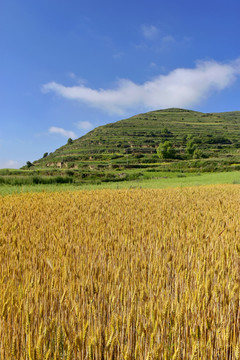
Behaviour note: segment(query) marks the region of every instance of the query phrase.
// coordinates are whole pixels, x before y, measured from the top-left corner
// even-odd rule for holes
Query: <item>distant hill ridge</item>
[[[189,160],[189,156],[186,155],[186,147],[189,141],[193,142],[198,150],[199,157],[207,159],[219,159],[232,158],[233,163],[238,162],[239,157],[240,139],[240,111],[216,113],[203,113],[190,110],[175,108],[168,108],[170,109],[158,110],[136,115],[132,117],[98,127],[72,142],[61,147],[33,163],[36,167],[47,168],[65,168],[80,169],[83,167],[109,166],[109,163],[113,164],[146,164],[160,162],[156,151],[159,144],[167,141],[171,142],[176,152],[176,157],[174,161],[180,161]]]

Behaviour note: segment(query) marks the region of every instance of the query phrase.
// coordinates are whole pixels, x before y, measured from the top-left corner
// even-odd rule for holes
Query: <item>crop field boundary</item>
[[[98,184],[83,184],[79,185],[71,184],[54,184],[18,185],[0,185],[0,196],[2,196],[19,193],[32,192],[40,192],[44,191],[49,192],[85,190],[110,189],[148,188],[151,189],[178,187],[186,187],[206,185],[217,184],[240,184],[240,171],[233,171],[231,172],[198,173],[162,173],[157,173],[155,178],[145,179],[147,178],[128,181],[102,183]]]

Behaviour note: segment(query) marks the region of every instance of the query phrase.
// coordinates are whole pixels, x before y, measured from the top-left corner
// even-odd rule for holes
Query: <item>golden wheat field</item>
[[[103,360],[158,359],[240,359],[240,186],[230,185],[160,190],[112,190],[27,194],[0,197],[0,360],[89,359]]]

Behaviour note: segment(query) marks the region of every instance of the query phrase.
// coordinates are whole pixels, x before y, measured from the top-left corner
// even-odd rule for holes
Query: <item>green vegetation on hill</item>
[[[85,183],[93,183],[130,180],[145,178],[150,174],[150,179],[160,172],[172,172],[193,173],[240,170],[240,111],[221,113],[210,113],[206,114],[189,110],[171,108],[173,109],[160,110],[141,114],[96,128],[80,138],[73,141],[69,138],[68,143],[52,153],[44,153],[43,157],[32,164],[28,164],[17,174],[26,180],[26,176],[34,177],[34,183],[58,183],[62,182]],[[10,183],[9,174],[4,176],[0,176],[0,182]]]
[[[127,119],[101,126],[91,131],[84,136],[59,148],[54,152],[33,163],[35,166],[44,167],[70,167],[81,168],[85,164],[100,162],[107,165],[109,161],[119,164],[134,163],[138,164],[151,162],[156,163],[160,161],[157,155],[157,147],[166,141],[171,141],[175,149],[177,160],[188,160],[192,157],[186,150],[190,141],[198,152],[196,158],[204,158],[202,159],[233,157],[239,155],[238,151],[240,147],[240,112],[218,113],[206,114],[189,110],[177,109],[166,109],[137,115]]]

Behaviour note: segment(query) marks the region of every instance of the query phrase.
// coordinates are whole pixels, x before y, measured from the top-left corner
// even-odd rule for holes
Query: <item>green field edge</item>
[[[0,196],[4,196],[13,194],[17,194],[31,192],[51,192],[68,191],[87,190],[110,189],[132,189],[136,188],[151,189],[158,189],[180,187],[185,187],[220,184],[240,184],[240,171],[234,171],[232,172],[202,173],[196,174],[191,173],[184,174],[184,177],[179,177],[179,173],[171,177],[163,177],[147,179],[141,179],[118,182],[111,182],[96,184],[83,184],[79,185],[69,184],[56,184],[46,185],[42,184],[32,185],[0,185]]]

